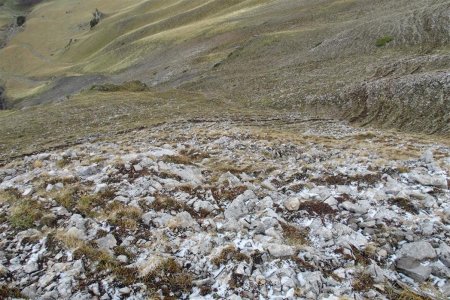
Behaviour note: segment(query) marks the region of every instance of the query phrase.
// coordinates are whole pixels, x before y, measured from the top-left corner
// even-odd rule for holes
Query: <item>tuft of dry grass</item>
[[[112,188],[108,188],[100,193],[90,195],[86,194],[81,195],[73,209],[85,216],[93,217],[99,214],[95,210],[95,209],[115,197],[116,190]]]
[[[363,292],[370,290],[373,286],[375,282],[371,275],[365,272],[359,272],[355,274],[352,284],[352,287],[354,291]]]
[[[108,204],[108,205],[105,211],[108,215],[108,220],[110,223],[125,229],[133,230],[137,229],[139,223],[138,223],[142,215],[142,209],[134,206],[128,206],[116,201]]]
[[[358,185],[365,184],[371,186],[375,185],[376,183],[380,182],[382,174],[369,174],[350,176],[341,174],[339,175],[331,175],[324,177],[311,179],[311,182],[315,183],[319,185],[349,185],[355,183]]]
[[[395,205],[404,210],[413,214],[418,214],[419,212],[417,208],[411,203],[411,200],[404,198],[399,197],[395,198],[392,198],[387,201],[392,205]]]
[[[422,300],[441,299],[445,299],[445,297],[438,294],[440,293],[436,293],[435,297],[428,296],[424,294],[420,294],[412,290],[404,284],[399,285],[399,282],[393,284],[386,282],[384,286],[384,295],[390,300]]]
[[[325,203],[318,201],[310,200],[312,201],[305,201],[300,203],[299,210],[300,211],[302,210],[307,212],[310,215],[318,216],[323,218],[324,217],[328,215],[332,215],[336,214],[336,211],[329,205]]]
[[[52,242],[55,243],[60,242],[68,248],[70,249],[74,249],[79,248],[85,245],[85,242],[77,237],[77,236],[72,235],[61,230],[59,230],[53,235],[52,236]]]
[[[188,156],[184,155],[166,155],[162,157],[161,160],[167,163],[179,164],[184,165],[189,165],[193,164],[193,160]]]
[[[396,168],[398,172],[398,173],[402,174],[400,173],[409,173],[411,171],[409,167],[404,166],[400,166]]]
[[[68,158],[63,158],[61,159],[56,162],[56,166],[61,169],[70,164],[71,160]]]
[[[94,210],[95,206],[96,206],[100,203],[99,199],[94,196],[83,195],[80,199],[79,199],[75,207],[75,209],[83,215],[86,216],[93,217],[97,214]]]
[[[84,258],[96,263],[99,271],[106,270],[111,270],[117,266],[118,266],[118,262],[107,252],[98,248],[94,243],[90,242],[86,242],[82,240],[75,236],[60,231],[55,234],[53,243],[60,241],[64,245],[69,248],[74,250],[73,253],[75,259],[79,259]]]
[[[43,214],[43,210],[42,206],[38,203],[34,201],[28,199],[24,199],[17,203],[11,208],[10,213],[8,220],[12,227],[23,230],[24,229],[28,229],[34,226],[35,222],[39,220]]]
[[[139,271],[137,268],[133,267],[117,266],[112,269],[112,271],[118,281],[120,281],[123,285],[128,286],[136,283],[139,279],[138,280],[139,275]]]
[[[234,245],[230,245],[225,247],[224,247],[221,252],[217,256],[212,259],[211,258],[211,263],[217,266],[219,266],[229,261],[230,260],[243,261],[250,262],[251,258],[247,255],[243,253],[239,252],[239,251]]]
[[[37,160],[33,162],[33,168],[35,169],[43,167],[44,164],[41,160]]]
[[[295,226],[288,223],[281,222],[280,224],[282,228],[283,232],[283,235],[286,239],[288,243],[295,246],[296,245],[307,245],[308,243],[308,233],[307,229],[301,229]]]
[[[215,200],[219,202],[225,202],[232,201],[245,192],[248,188],[245,186],[238,186],[234,187],[214,187],[210,190]]]
[[[193,277],[192,275],[176,262],[174,258],[169,258],[160,263],[156,268],[142,278],[143,281],[147,286],[150,290],[155,292],[161,289],[163,296],[168,297],[180,297],[182,294],[190,291],[193,285],[192,283]]]
[[[185,203],[178,201],[172,197],[165,195],[157,194],[159,195],[155,195],[155,199],[149,207],[157,211],[172,211],[181,212],[185,211],[189,213],[193,218],[198,219],[203,219],[207,217],[210,213],[205,210],[196,211],[190,206]]]
[[[0,203],[8,203],[12,204],[22,198],[22,196],[20,192],[16,189],[10,189],[12,188],[1,191],[0,192]]]
[[[79,187],[67,187],[62,190],[55,193],[55,197],[54,198],[57,203],[70,211],[72,211],[75,207],[80,197],[80,191]]]
[[[16,287],[11,287],[5,284],[0,284],[0,299],[4,299],[21,298],[25,299],[20,290]]]

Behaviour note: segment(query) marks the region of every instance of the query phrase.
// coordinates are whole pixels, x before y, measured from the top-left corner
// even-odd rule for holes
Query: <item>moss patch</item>
[[[375,45],[378,47],[383,47],[394,40],[395,39],[391,36],[387,36],[389,35],[381,37],[376,40]]]

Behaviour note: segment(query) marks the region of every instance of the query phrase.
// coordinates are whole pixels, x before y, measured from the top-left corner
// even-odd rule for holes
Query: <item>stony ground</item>
[[[450,296],[450,195],[449,187],[450,148],[444,144],[402,134],[355,129],[339,122],[315,121],[290,123],[276,122],[230,123],[206,121],[168,124],[119,136],[115,142],[94,142],[14,160],[0,169],[0,298],[65,299],[146,299],[150,297],[206,299],[444,299]]]

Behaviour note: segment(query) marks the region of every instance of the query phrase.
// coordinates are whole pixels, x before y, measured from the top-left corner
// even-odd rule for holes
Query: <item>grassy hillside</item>
[[[253,105],[261,110],[284,109],[321,116],[343,118],[363,124],[372,124],[409,130],[448,134],[450,104],[449,95],[450,43],[450,3],[445,0],[263,0],[109,0],[63,0],[25,1],[25,5],[17,5],[18,1],[4,0],[0,2],[1,35],[6,45],[0,49],[0,84],[4,85],[10,106],[20,108],[65,100],[95,84],[140,80],[158,91],[176,91],[178,95],[201,94],[205,101],[214,100],[224,103],[223,110],[237,112]],[[29,110],[4,113],[1,121],[8,124],[10,115],[25,121],[30,115]],[[104,14],[100,23],[90,30],[89,22],[96,7]],[[97,108],[97,98],[85,92],[74,97]],[[62,106],[47,105],[42,111],[72,110],[72,99]],[[16,15],[27,14],[27,21],[23,27],[12,26]],[[134,98],[124,94],[110,97]],[[184,96],[176,101],[184,101]]]
[[[41,104],[20,110],[0,110],[0,164],[13,158],[37,152],[95,140],[114,140],[120,135],[129,133],[137,129],[155,126],[165,123],[185,123],[188,127],[190,122],[199,122],[215,120],[222,120],[250,122],[278,119],[289,121],[306,118],[306,116],[295,115],[286,110],[273,109],[256,105],[241,105],[231,104],[226,101],[211,101],[199,93],[185,92],[174,90],[162,92],[152,90],[140,92],[119,91],[115,92],[106,92],[88,91],[74,96],[65,102]]]
[[[244,90],[249,91],[243,96],[259,99],[270,90],[277,89],[271,99],[277,101],[280,96],[289,97],[289,93],[302,94],[326,90],[331,91],[350,82],[371,76],[377,65],[403,57],[437,53],[448,53],[449,31],[449,1],[430,0],[424,1],[374,1],[352,0],[300,1],[286,0],[246,1],[242,0],[224,1],[187,0],[179,1],[139,1],[135,0],[81,1],[60,0],[44,2],[34,7],[23,30],[14,36],[0,53],[0,69],[6,81],[11,98],[19,98],[23,77],[33,79],[48,85],[50,79],[61,76],[100,73],[113,76],[117,80],[132,77],[154,85],[166,84],[172,86],[186,85],[225,93]],[[96,7],[106,15],[98,26],[89,30],[89,20]],[[390,36],[392,41],[381,47],[376,47],[377,39]],[[292,90],[287,93],[282,91],[281,86]]]

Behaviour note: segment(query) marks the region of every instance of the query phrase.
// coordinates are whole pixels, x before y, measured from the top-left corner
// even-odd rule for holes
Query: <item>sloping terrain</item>
[[[62,0],[58,1],[45,1],[35,6],[27,17],[27,21],[0,51],[0,71],[12,106],[22,107],[56,101],[87,88],[94,83],[140,80],[149,85],[166,89],[177,88],[202,92],[214,99],[229,99],[231,103],[258,102],[268,106],[291,107],[311,113],[323,109],[322,102],[329,106],[334,117],[349,117],[346,104],[356,101],[362,106],[379,106],[391,101],[390,109],[382,113],[375,109],[367,109],[367,117],[357,118],[364,123],[385,124],[402,129],[444,133],[448,132],[448,119],[435,113],[449,110],[449,74],[450,4],[445,0],[409,1],[373,1],[353,0],[301,1],[283,0],[251,1],[247,0],[217,1],[79,1]],[[365,82],[374,98],[351,100],[352,95],[342,93]],[[411,87],[407,90],[428,89],[426,94],[411,102],[401,100],[408,92],[401,89],[404,84]],[[96,7],[105,15],[96,27],[89,29],[89,20]],[[430,108],[418,124],[414,108],[424,103]],[[398,123],[385,121],[390,119],[400,119]],[[388,96],[387,101],[377,94]]]
[[[27,297],[34,299],[314,299],[447,299],[450,294],[450,236],[449,145],[413,136],[351,128],[340,122],[330,121],[286,122],[278,120],[205,122],[178,122],[118,135],[112,142],[89,142],[16,160],[0,169],[0,297]]]
[[[433,300],[450,298],[450,2],[446,0],[11,0],[0,0],[0,299],[329,299]]]

